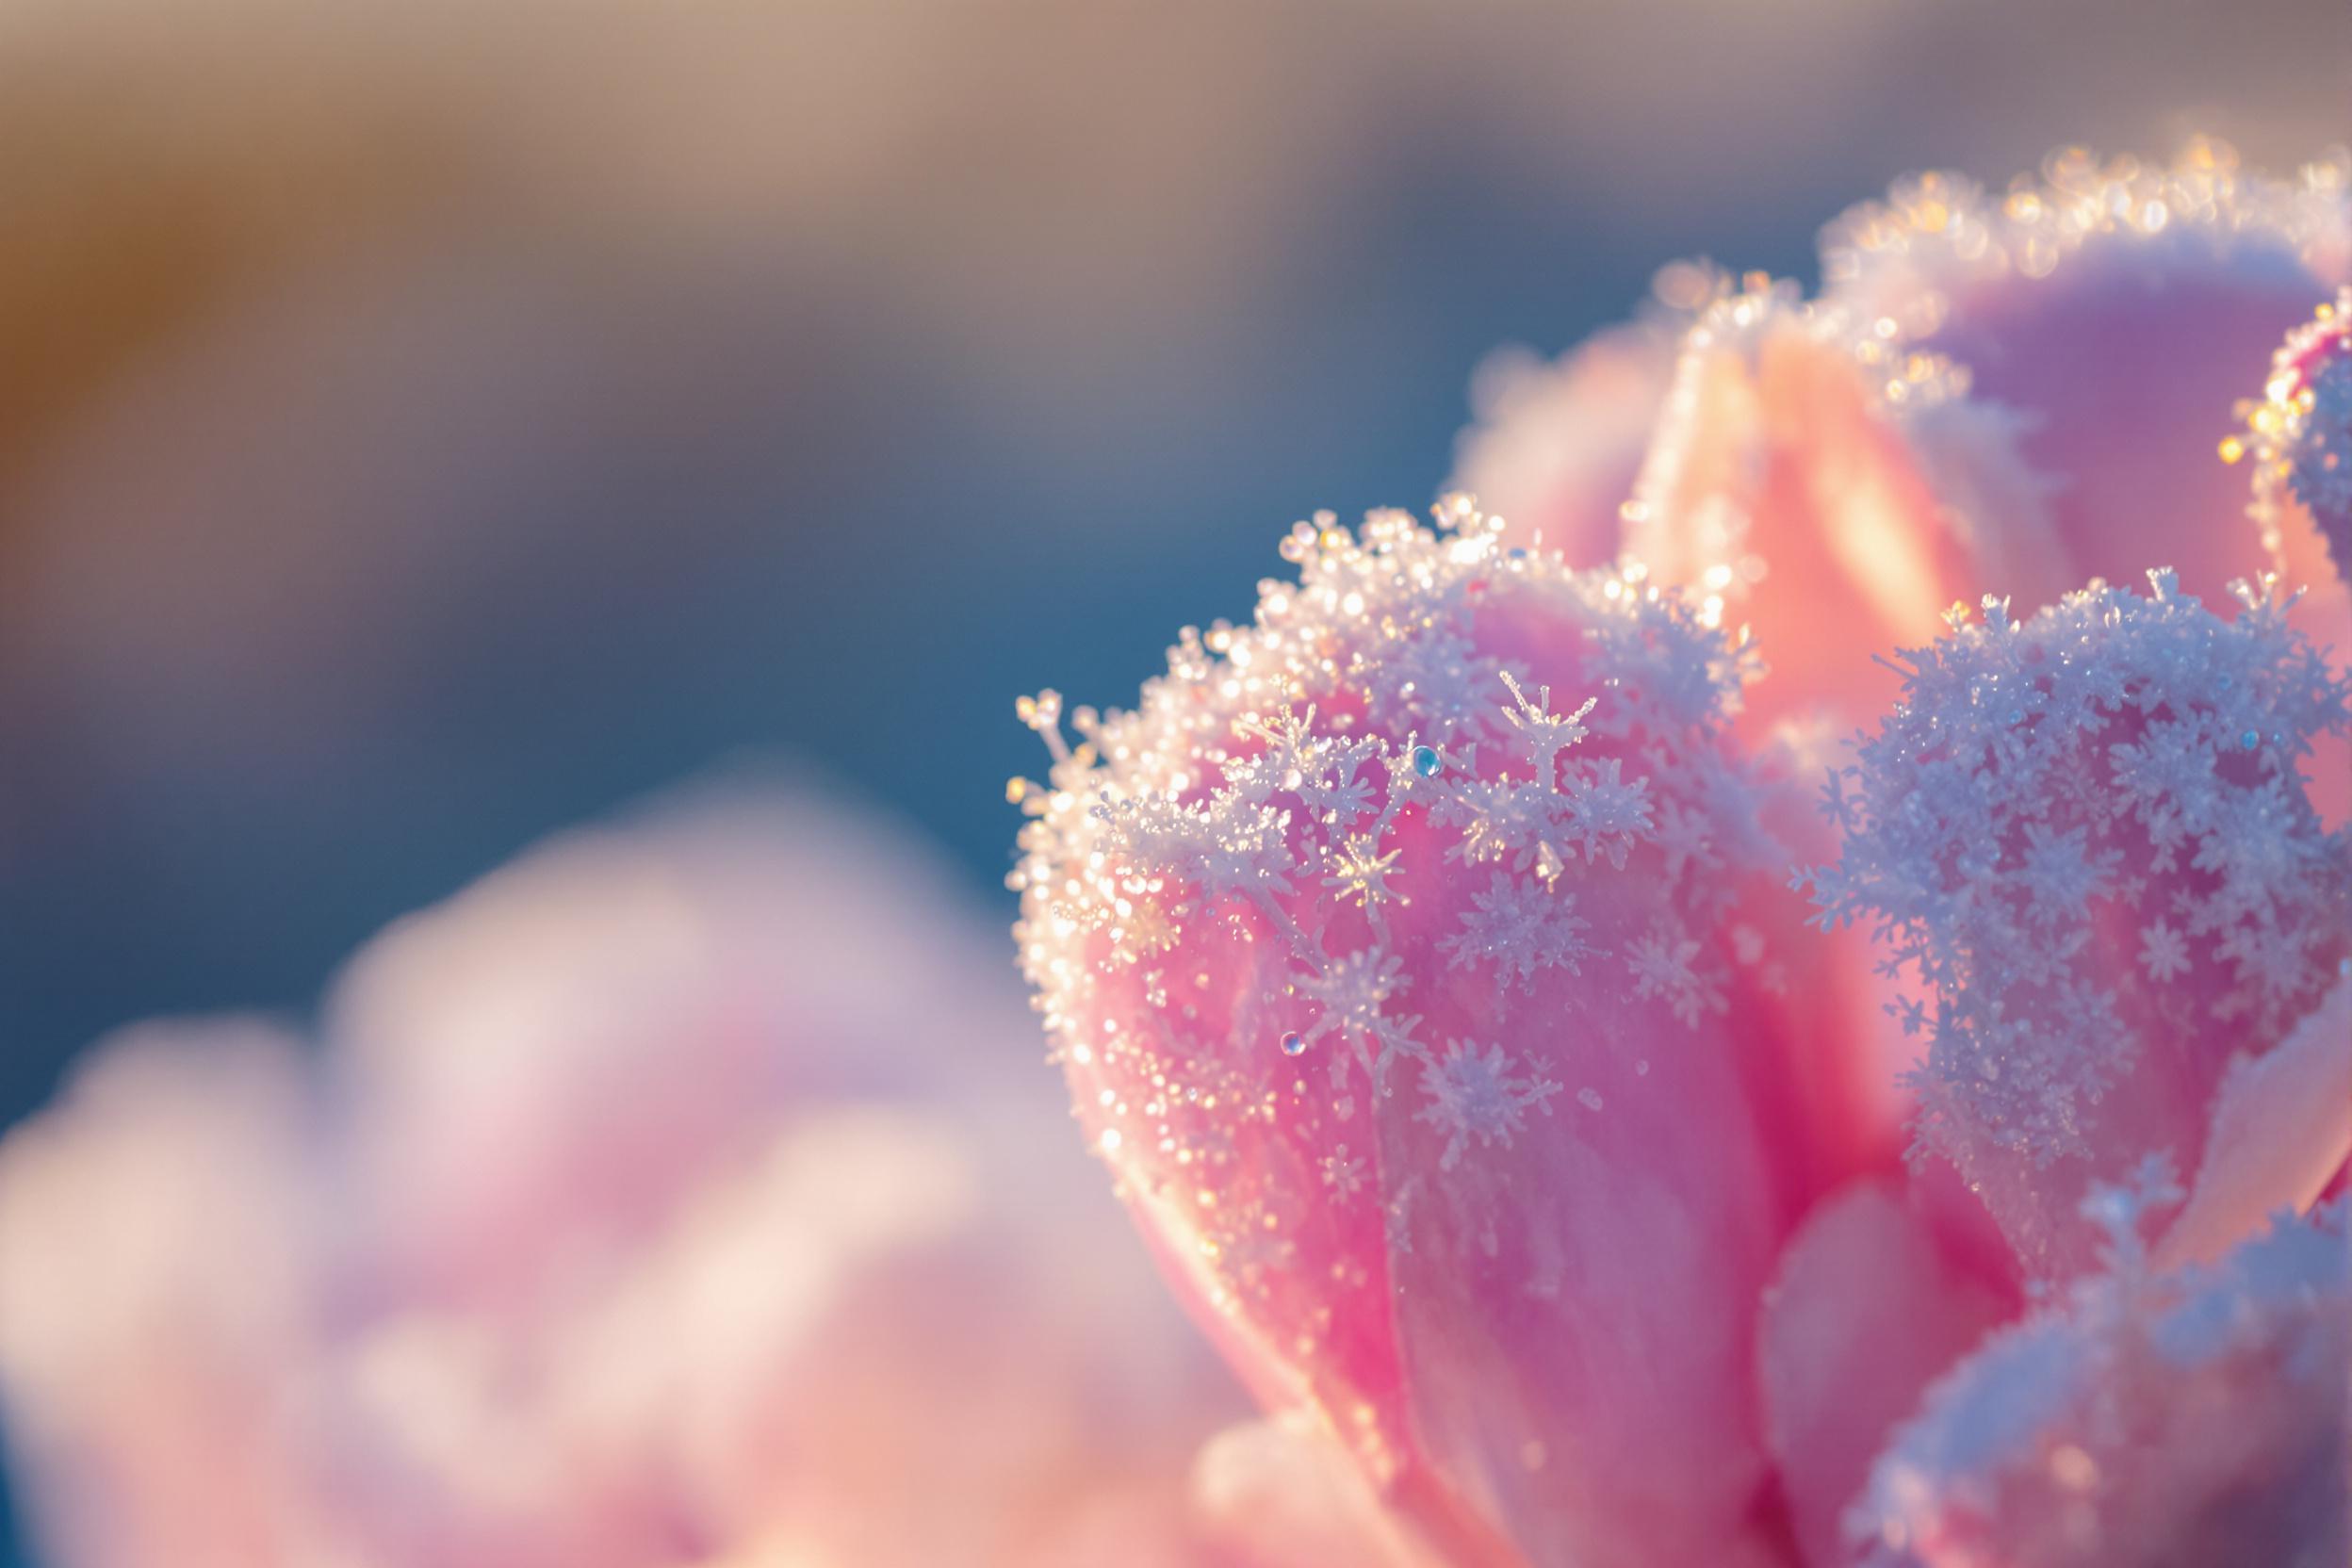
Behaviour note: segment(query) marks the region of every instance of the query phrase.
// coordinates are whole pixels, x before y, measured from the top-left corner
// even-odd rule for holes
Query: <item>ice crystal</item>
[[[1870,920],[1900,966],[1914,969],[1936,993],[1926,1059],[1918,1072],[1923,1146],[1951,1158],[1972,1182],[1993,1184],[2066,1160],[2101,1168],[2107,1116],[2187,1166],[2197,1159],[2197,1112],[2159,1103],[2169,1083],[2197,1104],[2230,1049],[2263,1050],[2314,1005],[2346,951],[2352,839],[2322,830],[2296,771],[2315,738],[2346,727],[2348,684],[2289,625],[2278,599],[2247,587],[2235,619],[2223,619],[2153,572],[2151,596],[2096,585],[2020,624],[1990,600],[1983,623],[1907,654],[1904,699],[1835,787],[1847,835],[1841,863],[1808,874],[1826,924]],[[2048,1206],[2065,1201],[2067,1181],[2043,1173]],[[2051,1242],[2014,1236],[2033,1254]]]
[[[1540,1109],[1549,1115],[1548,1098],[1561,1091],[1561,1085],[1540,1076],[1519,1076],[1502,1046],[1450,1039],[1444,1054],[1423,1063],[1423,1085],[1429,1098],[1417,1116],[1440,1129],[1447,1140],[1439,1163],[1442,1170],[1455,1168],[1472,1138],[1483,1145],[1505,1141],[1521,1128],[1527,1109]]]
[[[1668,926],[1654,930],[1634,940],[1625,958],[1639,995],[1665,998],[1677,1020],[1694,1028],[1707,1012],[1723,1010],[1726,1004],[1718,977],[1699,967],[1702,943]]]
[[[1481,962],[1493,963],[1497,975],[1515,977],[1525,989],[1540,970],[1560,966],[1577,973],[1579,962],[1592,952],[1584,936],[1591,924],[1575,914],[1575,896],[1539,882],[1497,872],[1486,891],[1470,894],[1471,908],[1461,914],[1462,930],[1440,939],[1437,945],[1455,968],[1468,968]]]

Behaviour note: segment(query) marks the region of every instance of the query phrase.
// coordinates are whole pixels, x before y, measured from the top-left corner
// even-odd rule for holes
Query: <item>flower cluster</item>
[[[2339,1190],[2352,1136],[2352,853],[2345,585],[2316,543],[2336,526],[2345,355],[2334,299],[2352,264],[2344,162],[2268,180],[2209,142],[2164,167],[2066,155],[1998,198],[1949,174],[1915,179],[1826,231],[1823,293],[1676,266],[1650,316],[1544,372],[1518,366],[1485,388],[1492,424],[1463,441],[1464,485],[1432,514],[1298,524],[1249,624],[1187,630],[1131,711],[1022,703],[1055,757],[1045,785],[1021,780],[1021,956],[1087,1135],[1177,1281],[1263,1401],[1309,1413],[1342,1441],[1432,1552],[1453,1563],[1919,1565],[2341,1560],[2346,1551],[2344,1380],[2352,1312]],[[2235,418],[2255,480],[2214,445]],[[2276,355],[2261,410],[2231,410]]]

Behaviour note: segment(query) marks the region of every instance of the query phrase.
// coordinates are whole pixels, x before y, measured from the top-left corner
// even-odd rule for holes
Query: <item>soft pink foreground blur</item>
[[[29,1516],[58,1568],[450,1568],[1282,1563],[1323,1561],[1356,1484],[1282,1426],[1237,1429],[1210,1447],[1188,1492],[1196,1448],[1243,1410],[1157,1282],[1037,1069],[1034,1024],[986,926],[950,878],[893,830],[809,793],[728,789],[554,841],[370,943],[333,988],[315,1047],[259,1018],[144,1024],[100,1048],[54,1108],[0,1145],[0,1383]]]

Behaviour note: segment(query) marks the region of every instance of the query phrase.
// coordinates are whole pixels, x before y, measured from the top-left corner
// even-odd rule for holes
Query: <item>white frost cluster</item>
[[[1322,514],[1283,541],[1302,580],[1263,582],[1255,625],[1186,631],[1134,711],[1071,710],[1080,743],[1061,743],[1049,789],[1015,781],[1023,808],[1021,948],[1059,1055],[1083,1068],[1122,1055],[1165,1092],[1104,1147],[1178,1148],[1215,1166],[1223,1135],[1197,1102],[1258,1088],[1268,1052],[1297,1057],[1330,1047],[1321,1105],[1283,1112],[1347,1121],[1363,1093],[1419,1095],[1418,1116],[1444,1133],[1449,1168],[1472,1146],[1503,1142],[1560,1087],[1482,1045],[1423,1037],[1421,993],[1484,976],[1505,1012],[1547,972],[1613,975],[1629,998],[1661,997],[1687,1022],[1723,1005],[1727,867],[1761,865],[1761,834],[1710,832],[1701,824],[1754,821],[1756,784],[1723,737],[1756,662],[1745,644],[1634,570],[1574,573],[1557,558],[1504,547],[1499,524],[1459,497],[1439,505],[1433,529],[1394,511],[1372,514],[1358,537]],[[1594,878],[1616,878],[1639,848],[1658,845],[1663,875],[1641,874],[1641,894],[1595,906],[1581,894]],[[1395,912],[1420,900],[1412,934],[1399,934]],[[1023,713],[1059,713],[1050,693]],[[1563,699],[1547,681],[1578,682]]]
[[[2351,689],[2286,621],[2284,604],[2247,586],[2234,620],[2216,615],[2157,571],[2149,597],[2095,584],[2021,624],[1988,598],[1983,622],[1903,656],[1909,667],[1903,702],[1829,791],[1846,842],[1839,864],[1807,873],[1825,925],[1870,920],[1894,956],[1935,989],[1934,1014],[1915,1005],[1906,1024],[1930,1036],[1919,1088],[1922,1137],[1974,1180],[1987,1147],[2047,1163],[2083,1151],[2085,1130],[2150,1037],[2220,1030],[2250,1048],[2274,1040],[2312,1006],[2346,952],[2352,892],[2352,838],[2322,829],[2298,774],[2315,737],[2344,729]]]

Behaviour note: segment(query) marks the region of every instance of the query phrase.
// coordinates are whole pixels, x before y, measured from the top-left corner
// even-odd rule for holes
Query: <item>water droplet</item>
[[[1636,1072],[1638,1076],[1646,1076],[1651,1069],[1648,1059],[1644,1058],[1636,1061]]]
[[[1435,777],[1441,770],[1443,764],[1438,753],[1431,747],[1421,745],[1414,748],[1412,760],[1415,771],[1424,777]]]
[[[2247,729],[2241,734],[2238,741],[2243,750],[2251,751],[2257,748],[2261,743],[2260,731],[2253,729]]]
[[[1281,1048],[1286,1055],[1295,1056],[1301,1054],[1305,1051],[1307,1043],[1304,1036],[1297,1032],[1292,1032],[1282,1035],[1281,1042]]]
[[[1589,1109],[1597,1112],[1603,1108],[1603,1098],[1595,1089],[1587,1086],[1578,1090],[1577,1101]]]

